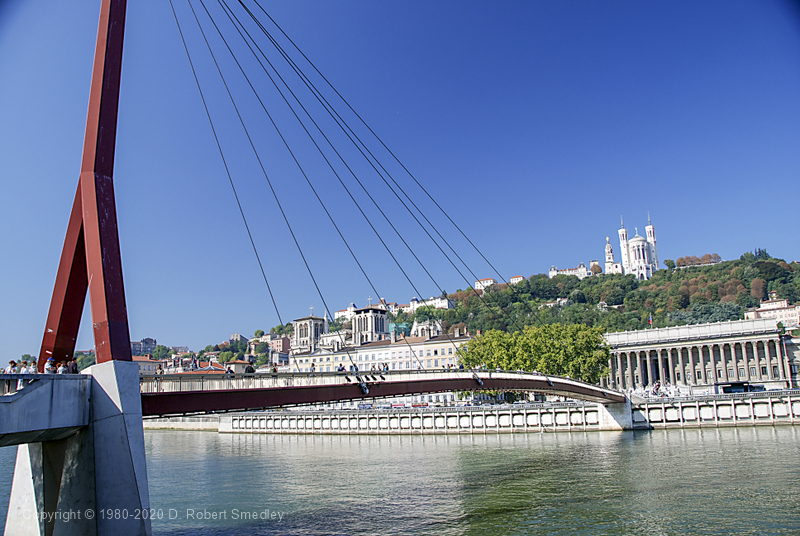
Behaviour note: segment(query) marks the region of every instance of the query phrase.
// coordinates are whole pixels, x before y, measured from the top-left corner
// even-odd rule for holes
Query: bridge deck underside
[[[198,413],[252,410],[302,404],[324,403],[373,398],[380,398],[455,391],[495,390],[500,391],[530,391],[601,403],[620,403],[625,401],[624,395],[599,389],[590,385],[560,384],[543,377],[535,379],[493,379],[483,378],[480,386],[474,378],[462,378],[368,383],[369,393],[365,395],[357,383],[313,386],[297,386],[257,389],[195,391],[183,392],[142,393],[142,411],[144,417]]]

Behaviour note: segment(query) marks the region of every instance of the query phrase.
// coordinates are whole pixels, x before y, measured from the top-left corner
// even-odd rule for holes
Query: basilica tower
[[[628,267],[630,266],[628,244],[628,238],[627,231],[624,227],[624,223],[621,216],[621,227],[618,232],[619,236],[620,244],[620,252],[621,258],[620,263],[623,268],[623,274],[628,274]]]
[[[654,266],[654,271],[658,269],[658,259],[656,243],[656,239],[654,227],[651,222],[649,212],[648,214],[648,224],[645,228],[646,232],[646,238],[650,252],[650,257]]]

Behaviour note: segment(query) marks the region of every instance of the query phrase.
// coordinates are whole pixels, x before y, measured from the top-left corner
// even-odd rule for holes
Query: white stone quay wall
[[[226,433],[306,434],[454,434],[579,431],[598,430],[620,430],[624,427],[617,422],[618,415],[612,415],[606,406],[599,404],[568,403],[548,406],[465,408],[444,408],[432,410],[379,410],[267,412],[225,415],[220,417],[219,432]],[[631,406],[624,404],[612,404],[608,406],[627,406],[621,414],[629,414]]]
[[[143,419],[143,429],[148,430],[166,429],[194,431],[218,431],[220,418],[216,415],[212,416],[198,416],[176,417],[152,418],[147,418]]]
[[[711,397],[699,397],[683,399],[669,399],[649,401],[633,405],[633,429],[668,428],[692,428],[795,424],[800,424],[800,390],[788,390],[777,392],[718,395]]]

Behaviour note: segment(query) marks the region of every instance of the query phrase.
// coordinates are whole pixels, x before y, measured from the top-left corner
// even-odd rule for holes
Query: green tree
[[[763,299],[765,295],[766,285],[764,280],[760,278],[754,278],[751,282],[750,289],[751,287],[751,296],[759,300]]]
[[[152,355],[153,359],[158,360],[162,360],[167,358],[173,352],[169,348],[163,345],[157,345]]]
[[[254,336],[255,338],[259,338],[263,336],[265,334],[264,330],[258,329],[256,331],[255,329]]]
[[[269,347],[268,343],[264,342],[260,343],[256,346],[256,354],[264,354],[268,353]]]
[[[674,260],[670,259],[666,259],[664,262],[665,265],[668,269],[673,270],[675,269],[676,265]]]
[[[219,358],[218,358],[220,363],[225,363],[232,360],[234,356],[233,352],[229,351],[224,351],[219,354]]]
[[[497,331],[490,331],[468,343],[462,359],[464,364],[471,367],[485,365],[490,368],[501,368],[507,370],[537,371],[548,374],[566,376],[596,384],[607,371],[607,363],[610,355],[603,337],[604,330],[599,327],[588,327],[580,324],[564,325],[556,323],[537,327],[528,325],[523,331],[510,334]]]
[[[95,364],[96,360],[95,352],[85,352],[87,353],[79,352],[75,352],[74,355],[79,370],[82,370],[90,366]]]

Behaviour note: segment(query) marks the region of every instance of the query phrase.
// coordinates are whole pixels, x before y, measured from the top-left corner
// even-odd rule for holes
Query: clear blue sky
[[[645,227],[648,210],[656,227],[660,259],[716,252],[728,260],[759,246],[786,260],[798,259],[797,188],[800,177],[800,12],[796,3],[775,1],[645,2],[269,1],[270,13],[452,216],[505,277],[546,272],[552,263],[564,268],[602,258],[606,235],[615,240],[621,214],[630,232]],[[150,336],[167,345],[188,345],[192,350],[278,323],[219,158],[167,1],[129,2],[115,172],[118,217],[132,341]],[[2,185],[0,291],[0,335],[9,358],[38,351],[80,163],[99,2],[0,0],[0,174]],[[194,30],[189,49],[196,55],[239,192],[284,321],[324,310],[291,241],[260,172]],[[295,169],[229,60],[224,62],[271,177],[332,311],[375,296]],[[288,136],[382,297],[403,303],[417,295],[296,129]],[[450,292],[467,285],[361,162],[355,166],[441,287]],[[425,298],[440,293],[372,208],[368,213]],[[494,274],[427,203],[420,206],[481,278]],[[287,116],[262,73],[256,82],[279,121]],[[93,346],[87,309],[77,347]],[[184,0],[175,0],[187,29],[192,25]]]

